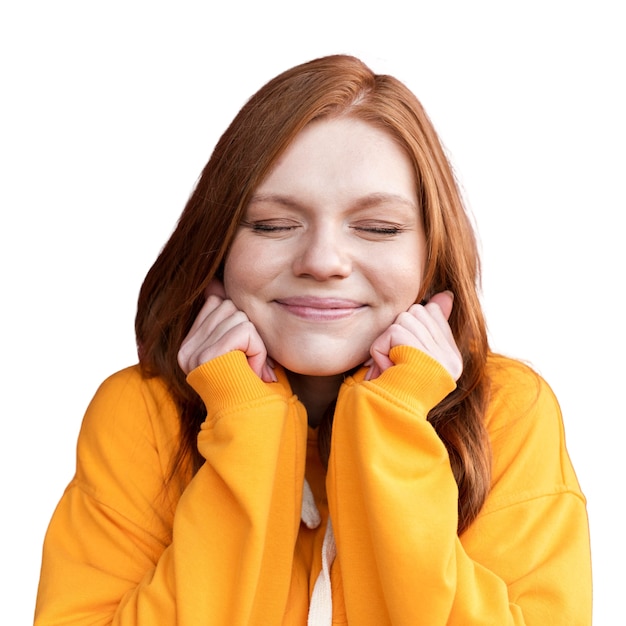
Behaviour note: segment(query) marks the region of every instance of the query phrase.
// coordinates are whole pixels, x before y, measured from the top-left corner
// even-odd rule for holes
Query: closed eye
[[[249,229],[254,233],[267,236],[288,234],[296,229],[300,223],[290,220],[279,219],[277,220],[249,221],[243,221],[241,225]]]
[[[404,231],[405,229],[402,225],[385,223],[369,223],[365,224],[361,224],[353,226],[352,227],[355,231],[373,235],[390,237],[398,234]]]

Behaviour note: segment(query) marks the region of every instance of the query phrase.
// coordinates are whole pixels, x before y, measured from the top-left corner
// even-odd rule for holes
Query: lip
[[[310,320],[328,321],[340,319],[344,319],[353,315],[358,311],[365,307],[364,303],[348,299],[329,297],[299,296],[282,298],[273,301],[288,312],[298,317]]]

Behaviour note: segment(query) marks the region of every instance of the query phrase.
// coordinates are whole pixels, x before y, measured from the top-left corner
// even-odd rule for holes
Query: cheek
[[[376,274],[377,288],[384,298],[392,307],[400,312],[405,311],[412,305],[418,302],[423,291],[423,280],[426,268],[427,258],[427,247],[424,234],[420,228],[414,239],[410,238],[404,239],[402,244],[390,249],[383,255],[378,255],[370,261],[370,270]]]
[[[227,272],[225,268],[224,275],[224,287],[227,298],[233,301],[233,302],[239,309],[244,310],[246,309],[247,294],[253,292],[253,285],[249,285],[250,275],[236,271]]]
[[[245,266],[245,256],[242,252],[242,247],[235,241],[227,256],[224,265],[223,282],[227,298],[234,300],[238,298],[240,291],[245,288],[246,267]]]
[[[233,301],[237,307],[247,313],[246,307],[250,300],[260,293],[263,288],[268,282],[271,270],[264,255],[255,251],[254,246],[235,241],[225,261],[223,282],[227,297]]]
[[[406,311],[409,307],[417,302],[422,290],[423,266],[420,259],[415,259],[416,263],[406,264],[391,264],[386,267],[385,271],[378,274],[378,290],[384,300],[395,310],[399,312]]]

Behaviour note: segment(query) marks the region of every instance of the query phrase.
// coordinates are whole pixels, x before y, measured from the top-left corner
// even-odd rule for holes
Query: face
[[[390,135],[370,124],[348,117],[316,120],[302,130],[255,191],[225,262],[224,283],[227,295],[253,321],[271,357],[290,371],[309,376],[330,376],[350,370],[368,359],[371,343],[404,311],[417,300],[425,259],[425,237],[417,199],[415,175],[409,157]]]

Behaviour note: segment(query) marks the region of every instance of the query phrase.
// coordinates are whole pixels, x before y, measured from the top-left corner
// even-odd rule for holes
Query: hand
[[[264,382],[276,382],[276,378],[264,344],[256,329],[245,313],[237,308],[231,300],[227,299],[223,284],[215,278],[206,289],[206,301],[195,320],[178,353],[178,362],[182,370],[187,374],[196,367],[228,352],[239,350],[245,353],[251,368]]]
[[[372,380],[394,364],[389,357],[391,348],[398,345],[407,345],[417,348],[435,359],[448,371],[455,381],[459,379],[463,369],[463,362],[448,322],[453,306],[453,294],[447,290],[433,296],[426,305],[416,304],[411,306],[407,312],[400,313],[392,325],[375,340],[370,349],[371,359],[365,364],[371,366],[364,379]]]

